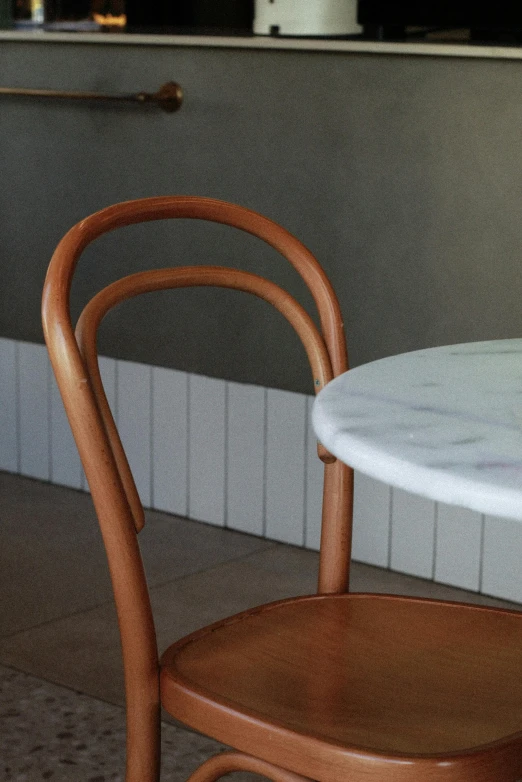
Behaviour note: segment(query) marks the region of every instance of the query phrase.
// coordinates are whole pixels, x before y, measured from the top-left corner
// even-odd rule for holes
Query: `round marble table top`
[[[405,490],[439,501],[464,506],[479,512],[522,520],[522,338],[438,347],[390,357],[355,368],[335,379],[320,392],[313,408],[313,425],[319,440],[339,459],[368,475]]]

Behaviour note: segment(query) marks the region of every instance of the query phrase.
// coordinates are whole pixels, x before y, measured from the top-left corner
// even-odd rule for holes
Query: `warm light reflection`
[[[124,27],[127,21],[126,19],[126,15],[122,14],[118,16],[114,16],[111,14],[104,15],[96,13],[94,13],[93,18],[96,23],[102,26],[109,27]]]

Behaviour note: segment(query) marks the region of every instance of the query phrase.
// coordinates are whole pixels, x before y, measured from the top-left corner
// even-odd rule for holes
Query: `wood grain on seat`
[[[342,770],[351,782],[365,755],[369,773],[372,758],[396,757],[398,762],[415,757],[440,764],[463,752],[492,758],[503,753],[507,737],[522,749],[521,711],[522,613],[459,604],[375,595],[344,595],[303,598],[274,604],[244,613],[191,635],[170,647],[162,657],[162,699],[168,711],[188,724],[242,750],[281,764],[284,744],[294,771],[332,780],[331,769]]]

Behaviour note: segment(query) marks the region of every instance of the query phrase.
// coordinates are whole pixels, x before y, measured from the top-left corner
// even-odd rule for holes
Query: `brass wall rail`
[[[161,86],[157,92],[153,93],[142,92],[131,94],[107,94],[92,92],[63,91],[40,89],[28,89],[0,87],[0,96],[26,97],[94,101],[117,102],[131,102],[141,104],[155,104],[164,111],[170,113],[177,111],[182,106],[183,92],[179,84],[172,82],[167,82]]]

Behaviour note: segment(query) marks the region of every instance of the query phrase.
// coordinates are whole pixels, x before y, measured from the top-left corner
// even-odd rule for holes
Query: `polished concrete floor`
[[[103,549],[89,495],[0,472],[0,722],[0,778],[6,782],[32,782],[43,779],[94,782],[123,779],[124,736],[123,691],[118,634]],[[150,587],[160,650],[177,638],[201,626],[254,605],[315,590],[318,557],[317,553],[150,511],[140,539]],[[354,562],[352,574],[352,590],[418,595],[513,607],[508,603]],[[181,780],[205,758],[219,748],[216,743],[172,724],[164,724],[165,779]]]

